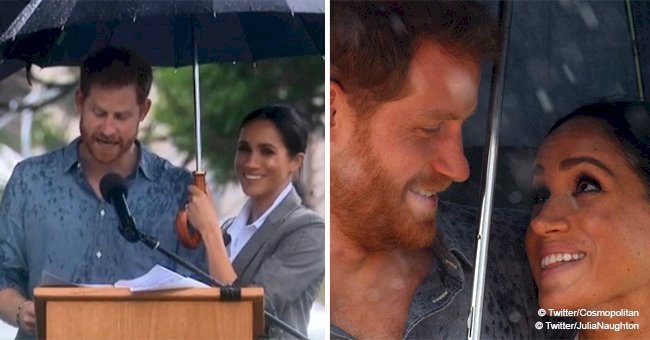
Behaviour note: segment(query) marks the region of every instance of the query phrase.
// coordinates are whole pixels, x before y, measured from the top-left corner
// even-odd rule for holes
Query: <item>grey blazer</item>
[[[232,263],[238,277],[234,284],[242,286],[249,285],[263,286],[265,290],[265,307],[273,314],[306,335],[311,306],[318,296],[321,283],[324,277],[325,238],[323,218],[302,205],[297,193],[294,188],[268,217],[264,223],[242,249]],[[234,219],[230,219],[223,225],[222,232],[227,232]],[[275,329],[270,329],[270,335],[284,337]]]

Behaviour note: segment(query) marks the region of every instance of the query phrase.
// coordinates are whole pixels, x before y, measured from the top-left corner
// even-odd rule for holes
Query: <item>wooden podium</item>
[[[37,325],[37,338],[42,339],[230,339],[253,339],[264,333],[263,287],[241,288],[241,299],[237,301],[221,301],[219,288],[197,288],[177,290],[132,293],[126,288],[39,287],[34,290]]]

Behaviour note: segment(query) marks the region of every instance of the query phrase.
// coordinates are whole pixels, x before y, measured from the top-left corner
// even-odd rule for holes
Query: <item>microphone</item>
[[[108,173],[100,180],[100,191],[104,200],[114,207],[120,222],[118,228],[121,235],[129,242],[134,243],[140,239],[140,235],[137,229],[133,218],[126,202],[126,198],[128,195],[128,189],[125,181],[120,175],[113,173]]]

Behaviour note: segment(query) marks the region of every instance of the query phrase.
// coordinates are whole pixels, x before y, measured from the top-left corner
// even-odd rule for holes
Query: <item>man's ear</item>
[[[140,105],[140,112],[139,121],[141,122],[145,119],[151,108],[152,104],[151,100],[148,98],[146,98],[144,102]]]
[[[340,137],[343,128],[345,117],[342,117],[348,112],[347,98],[345,93],[337,81],[330,81],[330,142],[335,143]]]
[[[78,113],[80,116],[83,112],[83,108],[84,96],[80,89],[77,89],[75,95],[75,106]]]

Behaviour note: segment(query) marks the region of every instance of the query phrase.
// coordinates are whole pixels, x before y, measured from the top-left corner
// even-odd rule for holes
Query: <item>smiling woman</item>
[[[244,192],[249,199],[236,217],[228,220],[220,227],[210,197],[194,186],[190,187],[188,211],[188,219],[201,233],[206,245],[207,255],[211,275],[224,282],[233,282],[238,285],[259,285],[265,288],[265,307],[283,321],[305,333],[310,317],[310,310],[318,294],[324,275],[324,222],[322,218],[307,208],[302,200],[297,179],[303,162],[307,144],[308,130],[299,113],[289,106],[272,105],[258,109],[248,114],[242,122],[235,161],[235,171]],[[284,338],[279,329],[269,328],[271,338]]]
[[[601,316],[577,316],[578,322],[594,324],[601,322],[605,325],[599,329],[581,329],[579,337],[612,337],[617,336],[643,338],[650,336],[650,309],[647,304],[650,299],[650,168],[650,127],[649,104],[638,102],[611,102],[583,106],[556,123],[538,151],[534,169],[534,206],[526,240],[526,247],[534,278],[539,289],[539,302],[541,308],[614,312],[624,310],[634,311],[617,317]],[[620,333],[608,328],[623,324],[631,326]]]

